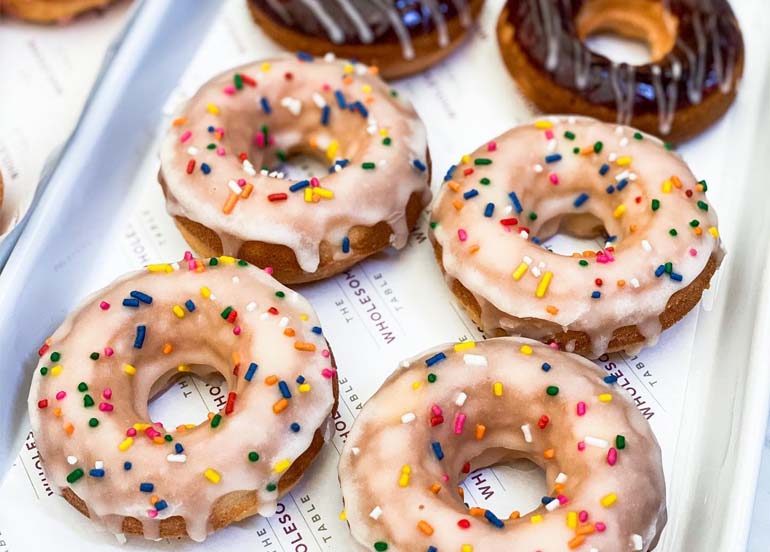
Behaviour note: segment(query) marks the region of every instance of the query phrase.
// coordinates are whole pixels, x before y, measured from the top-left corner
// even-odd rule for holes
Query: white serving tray
[[[99,80],[78,127],[62,153],[43,194],[0,277],[0,348],[3,379],[0,388],[0,473],[5,474],[0,499],[0,538],[14,551],[57,545],[59,549],[113,550],[116,542],[55,497],[50,498],[36,463],[34,443],[27,434],[26,395],[38,347],[82,298],[126,270],[151,262],[179,258],[186,247],[166,215],[156,179],[158,133],[165,127],[170,106],[220,69],[277,52],[249,21],[243,0],[195,2],[141,2],[124,37]],[[766,114],[770,34],[762,30],[763,9],[748,2],[734,6],[744,30],[748,54],[745,80],[734,108],[712,129],[680,149],[698,176],[710,181],[709,200],[717,207],[728,256],[703,304],[662,338],[659,344],[635,357],[616,355],[601,364],[615,363],[627,372],[628,385],[655,414],[650,420],[663,448],[668,486],[669,521],[660,550],[731,551],[745,548],[770,394],[770,311],[768,255],[770,189],[762,177],[768,173]],[[405,252],[380,254],[344,275],[299,289],[316,307],[338,359],[343,380],[340,424],[348,426],[361,402],[371,395],[398,360],[444,341],[478,337],[475,329],[454,308],[421,229],[415,231]],[[463,153],[532,115],[500,61],[493,30],[503,0],[488,0],[473,40],[436,69],[395,85],[413,101],[427,123],[436,185],[445,168]],[[285,506],[311,550],[353,550],[336,514],[341,507],[334,468],[342,439],[338,434]],[[291,549],[283,521],[255,517],[213,536],[206,549]],[[384,342],[354,301],[352,280],[365,287],[389,324],[395,341]],[[517,472],[484,472],[498,491],[506,484],[522,485],[515,499],[530,504],[538,485]],[[492,508],[479,487],[468,481],[466,496]],[[308,496],[323,519],[323,531],[304,508]],[[184,542],[163,543],[165,549],[186,550],[196,547]],[[272,536],[281,548],[260,544],[263,535]],[[129,547],[142,548],[142,541],[129,541]]]

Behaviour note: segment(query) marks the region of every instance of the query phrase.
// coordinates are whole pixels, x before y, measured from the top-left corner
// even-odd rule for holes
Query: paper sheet
[[[336,466],[345,437],[363,404],[401,360],[443,342],[482,338],[475,326],[459,311],[445,285],[426,235],[428,215],[424,213],[405,250],[384,252],[327,281],[301,286],[297,290],[309,298],[323,322],[325,334],[333,345],[340,372],[340,404],[334,437],[294,491],[280,502],[278,514],[270,518],[253,517],[212,535],[205,543],[206,550],[255,550],[267,552],[356,550],[339,515],[342,508]],[[498,57],[494,25],[502,2],[488,1],[478,30],[465,46],[440,66],[414,78],[397,83],[396,87],[413,101],[428,127],[436,184],[446,168],[461,155],[532,115]],[[31,434],[0,493],[0,552],[40,549],[75,550],[85,546],[94,551],[146,548],[142,539],[130,539],[121,549],[115,538],[76,512],[48,486]],[[597,362],[603,369],[618,376],[618,384],[633,397],[643,415],[650,421],[663,449],[667,478],[671,471],[695,331],[698,309],[662,336],[658,344],[636,356],[614,355]],[[155,261],[179,259],[187,247],[165,211],[161,190],[156,181],[158,147],[154,147],[136,174],[136,184],[126,202],[136,208],[119,240],[119,266],[105,266],[104,282],[121,271],[134,269]],[[204,81],[224,68],[280,51],[252,25],[242,0],[232,0],[223,8],[169,106],[169,110]],[[546,487],[541,474],[530,466],[521,465],[471,473],[464,485],[469,503],[480,505],[504,515],[515,509],[526,511],[536,506]],[[184,378],[150,409],[168,424],[203,420],[207,411],[219,409],[225,389]],[[200,550],[200,545],[185,541],[160,541],[154,547],[170,550]],[[708,167],[708,150],[693,156],[687,151],[688,160],[699,170],[699,161]],[[493,93],[495,101],[477,101],[480,85]],[[167,124],[159,124],[158,140]]]

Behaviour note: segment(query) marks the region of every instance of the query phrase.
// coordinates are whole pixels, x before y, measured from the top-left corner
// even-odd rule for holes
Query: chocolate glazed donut
[[[631,125],[674,142],[685,140],[703,131],[724,114],[734,99],[744,64],[744,45],[739,25],[727,0],[508,0],[498,22],[498,39],[505,63],[527,97],[543,111],[580,113],[608,121]],[[618,63],[590,50],[583,41],[589,36],[603,30],[649,43],[652,61],[644,65]]]
[[[419,72],[440,61],[459,45],[481,9],[484,0],[247,0],[253,18],[272,39],[288,49],[322,55],[331,52],[339,56],[379,67],[382,76],[387,79],[399,78]]]

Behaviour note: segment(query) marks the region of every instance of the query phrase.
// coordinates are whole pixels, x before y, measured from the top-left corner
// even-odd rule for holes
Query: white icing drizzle
[[[617,116],[617,124],[628,125],[632,121],[635,97],[635,67],[629,64],[612,62],[610,73],[610,79],[612,88],[615,95]]]
[[[337,44],[344,42],[344,34],[341,28],[324,9],[319,0],[299,0],[311,10],[318,20],[323,26],[327,32],[331,41]]]
[[[337,0],[338,3],[349,17],[356,27],[358,35],[362,42],[366,44],[373,42],[374,36],[370,28],[356,8],[347,0]]]
[[[438,5],[437,0],[422,0],[427,7],[431,17],[437,29],[439,46],[446,47],[450,41],[447,24],[443,15]]]

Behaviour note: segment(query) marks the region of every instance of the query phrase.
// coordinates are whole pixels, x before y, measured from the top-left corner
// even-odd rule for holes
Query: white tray
[[[83,296],[127,270],[155,261],[179,259],[186,247],[166,214],[157,182],[157,140],[166,124],[168,108],[218,70],[278,51],[249,21],[243,0],[195,2],[140,3],[130,28],[95,88],[88,107],[0,277],[0,347],[3,377],[0,393],[0,473],[7,473],[0,494],[0,538],[12,551],[56,546],[60,549],[112,550],[116,543],[45,488],[25,414],[27,390],[38,347]],[[734,108],[715,127],[680,150],[698,176],[708,180],[710,201],[717,207],[728,256],[702,306],[663,336],[659,344],[635,357],[614,356],[604,363],[614,362],[627,374],[627,391],[637,393],[663,447],[669,499],[669,521],[660,550],[734,551],[745,548],[770,391],[770,319],[768,255],[770,189],[764,182],[767,171],[765,124],[757,115],[766,112],[768,67],[766,58],[770,35],[763,31],[761,6],[744,3],[734,6],[744,29],[748,54],[745,81]],[[424,236],[425,216],[403,253],[386,252],[331,280],[299,288],[316,307],[338,359],[343,380],[339,428],[349,427],[356,410],[400,360],[438,343],[477,336],[477,331],[454,308]],[[487,0],[477,35],[439,67],[396,86],[414,101],[427,124],[437,184],[446,167],[461,155],[532,114],[500,62],[493,28],[503,0]],[[206,549],[295,550],[292,540],[300,535],[309,550],[352,550],[344,524],[336,517],[341,507],[334,468],[343,437],[337,434],[303,482],[282,504],[293,530],[282,517],[249,519],[212,537]],[[512,500],[531,505],[537,494],[537,475],[502,469],[466,482],[467,497],[493,509]],[[389,341],[369,323],[351,288],[365,288],[395,337]],[[195,544],[163,542],[167,550],[195,549]],[[502,491],[509,484],[516,486],[514,499]],[[142,541],[129,541],[129,547],[142,548]],[[194,54],[195,64],[181,76]],[[211,409],[211,400],[197,406]]]

